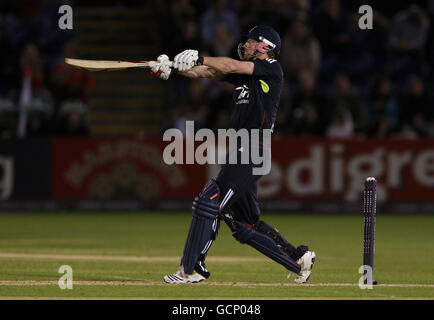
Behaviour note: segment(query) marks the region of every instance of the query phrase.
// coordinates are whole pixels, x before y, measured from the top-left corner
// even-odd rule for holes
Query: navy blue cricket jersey
[[[257,59],[253,61],[254,65],[254,70],[252,75],[235,74],[228,74],[221,80],[234,84],[235,87],[232,99],[234,108],[231,117],[230,128],[237,130],[244,128],[249,130],[252,129],[273,129],[278,109],[283,83],[283,72],[281,66],[277,60],[269,58],[262,60]]]

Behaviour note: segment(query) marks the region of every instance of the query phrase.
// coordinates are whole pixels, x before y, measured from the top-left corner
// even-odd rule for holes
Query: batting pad
[[[300,272],[301,268],[290,256],[281,250],[274,241],[270,237],[260,233],[256,231],[252,228],[245,225],[237,221],[234,221],[237,230],[231,234],[240,242],[248,244],[260,252],[273,260],[278,263],[282,265],[287,269],[298,274]]]
[[[218,230],[219,222],[218,218],[219,210],[219,197],[220,191],[215,181],[216,180],[210,180],[199,195],[194,199],[193,204],[192,218],[181,262],[184,267],[184,272],[188,274],[192,274],[196,263],[197,263],[202,252],[207,252]]]

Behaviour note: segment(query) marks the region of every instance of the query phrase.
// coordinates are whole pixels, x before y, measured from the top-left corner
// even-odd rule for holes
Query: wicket
[[[363,264],[371,267],[372,273],[372,284],[377,284],[377,282],[373,280],[374,270],[375,237],[376,208],[376,186],[377,182],[374,177],[368,177],[365,181],[365,185],[363,197],[364,207],[363,206],[364,222],[364,243],[363,260]],[[367,284],[367,278],[364,283]]]

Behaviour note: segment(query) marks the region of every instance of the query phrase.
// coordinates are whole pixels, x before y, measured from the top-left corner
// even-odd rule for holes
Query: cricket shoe
[[[169,274],[164,276],[164,280],[166,283],[175,284],[196,283],[197,283],[206,279],[205,277],[194,271],[192,274],[186,274],[182,265],[181,265],[179,269],[173,274]]]
[[[309,280],[315,260],[316,257],[315,252],[307,251],[301,258],[297,260],[297,264],[301,265],[301,270],[294,281],[296,283],[300,284],[305,283]]]

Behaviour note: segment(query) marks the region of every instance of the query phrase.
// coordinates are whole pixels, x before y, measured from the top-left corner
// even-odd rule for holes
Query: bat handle
[[[151,61],[147,62],[146,68],[147,67],[151,68],[153,67],[157,64],[161,62],[158,61]],[[169,61],[169,65],[172,69],[173,65],[173,61]]]

